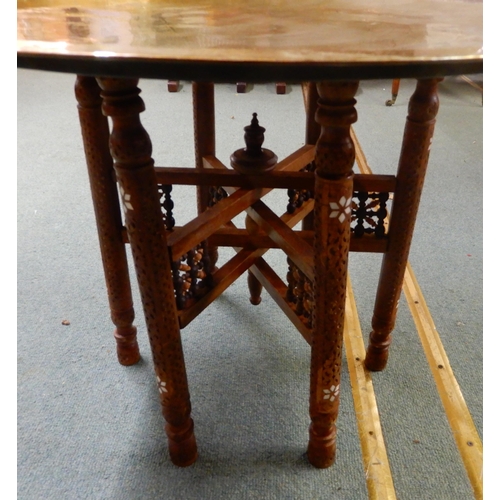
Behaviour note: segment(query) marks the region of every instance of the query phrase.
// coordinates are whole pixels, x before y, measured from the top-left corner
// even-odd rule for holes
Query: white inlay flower
[[[120,186],[120,191],[124,207],[125,212],[127,212],[127,210],[133,210],[133,207],[130,200],[131,200],[131,195],[125,192],[122,186]]]
[[[332,403],[338,395],[340,389],[340,385],[334,386],[336,385],[332,385],[329,389],[323,389],[323,393],[324,393],[323,399],[329,399]]]
[[[346,219],[346,216],[349,216],[351,212],[351,206],[352,198],[346,199],[345,196],[342,196],[338,203],[332,202],[329,204],[332,211],[330,214],[330,218],[338,218],[341,223]]]
[[[163,381],[157,376],[158,387],[160,394],[165,393],[169,392],[168,391],[166,387],[166,382]]]

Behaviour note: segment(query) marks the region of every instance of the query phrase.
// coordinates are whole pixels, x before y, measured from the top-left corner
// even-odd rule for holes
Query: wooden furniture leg
[[[112,320],[116,327],[114,334],[116,340],[117,356],[121,365],[132,365],[139,361],[140,355],[136,335],[136,328],[133,324],[134,313],[126,253],[122,232],[122,223],[116,182],[114,178],[113,163],[109,150],[109,131],[107,119],[101,112],[102,101],[98,84],[93,77],[78,76],[75,85],[75,92],[78,103],[78,110],[96,220],[98,234]]]
[[[355,157],[354,145],[350,135],[350,128],[357,118],[354,98],[359,82],[322,83],[317,85],[320,98],[316,118],[321,127],[321,134],[316,146],[315,195],[314,219],[315,223],[314,250],[314,301],[315,305],[312,334],[310,388],[310,411],[311,423],[309,432],[308,459],[317,468],[326,468],[334,463],[336,450],[336,421],[338,412],[347,275],[347,270],[350,236],[351,204],[353,191],[353,168]]]
[[[194,131],[194,140],[196,169],[200,170],[204,170],[203,157],[216,155],[215,120],[214,84],[210,82],[192,82],[192,88]],[[202,185],[204,186],[197,186],[197,209],[199,215],[209,207],[210,191],[210,186]],[[216,246],[210,245],[207,249],[209,257],[210,267],[209,272],[214,272],[218,257],[218,251]]]
[[[319,97],[317,89],[316,83],[309,82],[303,84],[303,88],[306,114],[306,129],[305,140],[306,144],[316,145],[321,132],[321,127],[315,118],[316,111],[318,107],[318,101]],[[314,212],[312,212],[306,216],[302,222],[302,230],[314,230]]]
[[[409,102],[408,111],[397,175],[397,181],[389,227],[389,242],[388,251],[384,254],[372,322],[372,330],[365,360],[365,365],[369,370],[376,371],[382,370],[386,366],[391,335],[393,329],[412,237],[425,176],[439,102],[437,92],[438,84],[442,79],[418,80],[414,93]]]
[[[151,156],[152,148],[150,138],[141,123],[139,115],[145,108],[135,79],[97,78],[102,91],[104,114],[112,119],[113,127],[110,139],[110,148],[119,185],[125,217],[125,222],[134,260],[153,357],[163,415],[166,421],[166,430],[172,462],[179,466],[188,466],[197,459],[197,449],[193,429],[194,425],[190,415],[191,408],[172,278],[170,258],[158,195],[158,185]]]
[[[399,91],[400,83],[401,79],[393,79],[392,83],[391,94],[392,94],[392,98],[386,101],[386,106],[391,106],[395,104]]]

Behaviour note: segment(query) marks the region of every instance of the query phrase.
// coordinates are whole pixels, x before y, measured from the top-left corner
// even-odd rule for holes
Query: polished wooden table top
[[[297,80],[325,78],[379,78],[413,76],[441,76],[482,71],[482,0],[150,0],[18,0],[18,66],[96,74],[106,68],[109,76],[140,76],[233,81],[243,76],[248,81],[279,79]]]

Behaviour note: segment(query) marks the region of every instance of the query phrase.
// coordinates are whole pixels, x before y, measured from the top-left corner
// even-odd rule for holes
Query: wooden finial
[[[265,128],[259,125],[257,117],[257,113],[253,113],[253,117],[250,125],[245,127],[244,139],[246,146],[244,149],[240,149],[234,152],[230,159],[232,168],[241,173],[262,173],[270,171],[274,168],[277,162],[277,156],[270,150],[263,148],[264,136]]]

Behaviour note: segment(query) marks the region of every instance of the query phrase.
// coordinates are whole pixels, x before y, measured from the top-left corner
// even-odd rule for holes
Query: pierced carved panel
[[[287,212],[292,215],[296,209],[300,208],[303,204],[305,202],[312,198],[313,198],[313,192],[308,190],[304,190],[288,189],[287,193],[288,199]],[[313,161],[305,167],[300,171],[307,172],[313,172],[315,169],[315,165]]]
[[[390,193],[386,192],[374,192],[354,191],[350,209],[351,221],[351,236],[356,237],[362,237],[366,235],[373,235],[377,238],[383,238],[387,233],[388,202],[390,199]],[[287,206],[287,212],[293,214],[302,204],[313,196],[311,192],[306,190],[296,190],[290,189],[288,192],[289,202]]]
[[[184,255],[179,260],[171,262],[175,296],[177,309],[182,310],[191,306],[212,287],[212,274],[210,271],[213,267],[211,264],[210,252],[208,251],[206,241],[203,241]],[[158,184],[159,199],[163,218],[163,222],[167,231],[173,231],[175,224],[175,219],[173,216],[174,203],[171,196],[172,190],[172,185]]]
[[[175,220],[173,216],[173,212],[174,204],[171,195],[172,189],[172,185],[160,184],[158,187],[159,197],[163,220],[165,226],[167,231],[171,231],[175,225]]]
[[[387,203],[389,199],[389,193],[385,192],[378,193],[355,191],[352,198],[351,232],[353,237],[361,237],[365,235],[373,234],[378,238],[386,236],[386,221],[388,214]]]
[[[313,292],[312,283],[288,257],[287,260],[288,265],[287,282],[287,288],[286,299],[291,307],[300,319],[308,328],[312,328],[313,302]]]
[[[180,310],[190,307],[212,287],[212,276],[210,272],[210,259],[205,240],[179,259],[179,260],[172,262],[172,271],[177,308]]]

